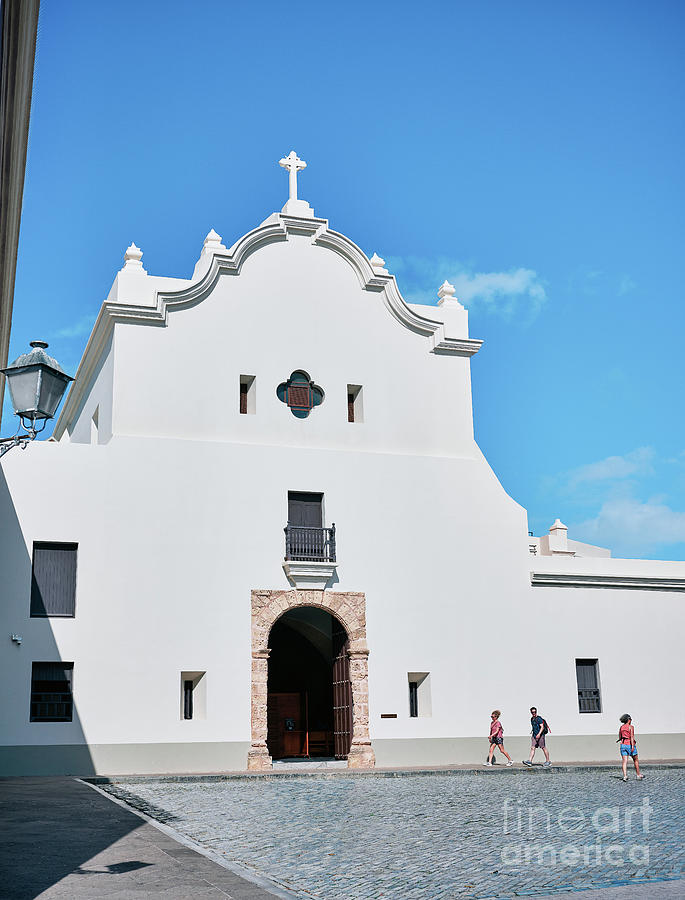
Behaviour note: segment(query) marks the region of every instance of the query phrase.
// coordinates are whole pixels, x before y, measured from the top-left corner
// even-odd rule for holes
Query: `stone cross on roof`
[[[293,201],[298,199],[297,192],[297,172],[307,167],[307,163],[299,158],[293,149],[288,156],[279,161],[280,166],[288,170],[289,174],[289,200]]]

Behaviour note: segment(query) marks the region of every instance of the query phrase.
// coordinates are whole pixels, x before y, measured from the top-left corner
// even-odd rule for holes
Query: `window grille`
[[[34,662],[32,666],[31,696],[30,707],[30,722],[71,722],[73,717],[72,679],[73,671],[73,662]]]
[[[289,379],[278,386],[276,392],[279,399],[289,407],[293,415],[299,418],[306,418],[315,407],[323,402],[324,396],[323,390],[311,380],[308,374],[302,370],[295,370],[291,375]]]

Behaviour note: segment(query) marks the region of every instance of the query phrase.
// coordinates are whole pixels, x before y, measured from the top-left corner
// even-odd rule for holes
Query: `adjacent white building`
[[[570,540],[561,521],[540,539],[528,536],[526,512],[506,494],[474,441],[469,362],[482,344],[468,335],[467,313],[445,282],[435,307],[408,305],[380,256],[370,258],[297,197],[298,158],[283,159],[292,185],[287,205],[228,248],[212,230],[189,279],[150,276],[142,266],[142,252],[132,244],[100,313],[52,439],[6,455],[0,472],[1,674],[5,698],[0,769],[3,773],[95,773],[201,772],[270,767],[272,758],[338,755],[352,766],[425,765],[484,761],[490,710],[500,708],[509,749],[527,756],[530,705],[535,704],[552,728],[548,745],[555,761],[613,759],[619,714],[632,713],[642,757],[685,758],[685,712],[677,701],[685,676],[681,646],[685,563],[612,559],[608,551]]]

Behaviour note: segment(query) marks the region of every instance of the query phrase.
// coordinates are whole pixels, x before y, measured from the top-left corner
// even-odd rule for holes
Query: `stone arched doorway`
[[[248,757],[248,769],[256,770],[271,769],[272,759],[267,746],[267,723],[269,636],[275,623],[288,611],[300,607],[317,607],[328,612],[343,626],[348,638],[349,675],[352,691],[352,736],[348,759],[348,768],[371,768],[376,764],[369,737],[368,716],[368,650],[366,640],[365,611],[365,595],[357,592],[305,591],[252,591],[252,681],[251,690],[252,742]]]

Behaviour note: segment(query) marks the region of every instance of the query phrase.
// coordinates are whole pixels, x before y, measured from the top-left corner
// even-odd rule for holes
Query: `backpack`
[[[542,719],[543,723],[543,736],[549,733],[550,733],[551,730],[548,725],[547,721],[544,718]]]

